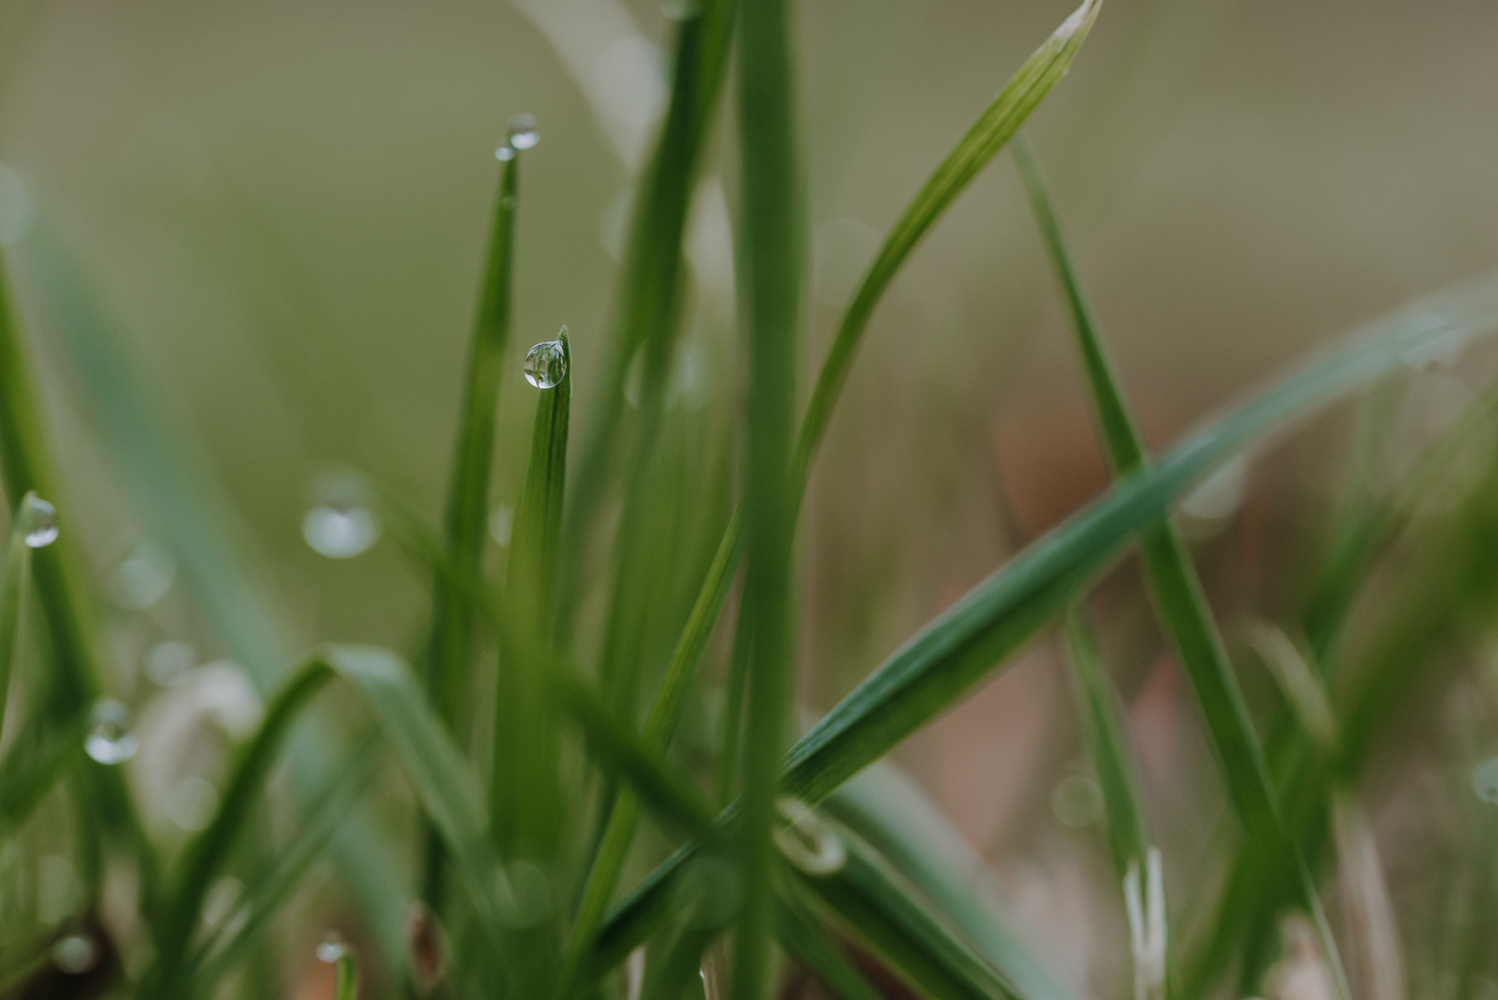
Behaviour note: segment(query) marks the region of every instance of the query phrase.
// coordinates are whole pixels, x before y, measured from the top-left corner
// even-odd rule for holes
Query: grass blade
[[[821,924],[791,894],[782,894],[776,917],[776,932],[782,947],[818,976],[840,1000],[882,1000],[882,995],[872,987]]]
[[[546,858],[555,851],[555,831],[560,820],[555,792],[555,735],[549,716],[544,673],[551,659],[556,611],[556,566],[565,482],[569,416],[573,373],[567,332],[564,326],[557,342],[563,366],[562,378],[552,387],[542,389],[538,398],[528,474],[515,519],[501,629],[501,659],[495,707],[494,752],[490,806],[491,825],[502,855]]]
[[[1048,623],[1140,529],[1166,516],[1176,499],[1215,467],[1251,443],[1401,365],[1410,354],[1493,332],[1498,326],[1498,278],[1489,276],[1429,297],[1355,332],[1345,342],[1287,375],[1234,410],[1189,435],[1153,467],[1117,483],[1099,499],[1042,536],[916,634],[815,725],[787,754],[780,792],[813,804],[957,701],[992,669]],[[621,958],[637,943],[635,925],[646,926],[690,850],[674,854],[611,912],[599,939]]]
[[[813,453],[823,434],[837,398],[847,378],[860,338],[877,302],[907,256],[946,209],[1007,142],[1065,74],[1097,16],[1102,0],[1085,0],[1022,65],[937,168],[892,229],[867,272],[846,313],[819,376],[797,442],[795,483],[803,482]]]
[[[33,530],[37,499],[35,491],[28,491],[17,506],[7,546],[0,592],[0,738],[3,734],[14,659],[18,651],[27,588],[29,584],[31,547],[25,538]]]
[[[800,339],[805,223],[796,135],[791,6],[786,0],[765,0],[745,5],[739,15],[738,83],[742,189],[741,240],[742,312],[750,359],[745,515],[746,540],[745,607],[749,608],[754,639],[749,659],[739,872],[744,898],[734,938],[732,1000],[760,1000],[768,992],[769,942],[773,929],[772,831],[777,821],[775,806],[778,762],[788,740],[796,648],[791,595],[795,498],[790,477],[795,399],[795,371]]]
[[[23,824],[32,811],[73,766],[84,763],[84,741],[90,726],[88,713],[84,711],[49,737],[32,738],[23,730],[0,765],[0,842]],[[31,724],[32,729],[51,728],[49,723],[39,720]]]
[[[1303,904],[1315,920],[1340,997],[1351,1000],[1341,960],[1304,860],[1285,827],[1261,747],[1183,538],[1168,516],[1143,527],[1138,538],[1158,613],[1195,692],[1227,781],[1229,793],[1250,841],[1272,840],[1278,854],[1297,874]],[[1026,143],[1015,143],[1016,159],[1056,269],[1064,285],[1106,449],[1115,477],[1134,475],[1148,465],[1142,441],[1104,349],[1069,256],[1039,166]]]
[[[448,557],[459,576],[479,575],[486,529],[498,400],[511,320],[511,277],[520,152],[503,145],[510,157],[502,161],[479,304],[465,369],[454,458],[447,492],[445,530]],[[436,603],[429,664],[432,698],[450,727],[457,727],[467,686],[473,612],[463,594],[455,592],[442,577],[435,581]]]

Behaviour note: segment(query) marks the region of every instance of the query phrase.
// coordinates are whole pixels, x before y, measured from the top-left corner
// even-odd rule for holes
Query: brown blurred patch
[[[1107,487],[1108,473],[1096,440],[1093,423],[1085,402],[1079,395],[1059,390],[1043,399],[1027,393],[1001,411],[992,427],[992,442],[1006,500],[1026,537],[1039,535]]]

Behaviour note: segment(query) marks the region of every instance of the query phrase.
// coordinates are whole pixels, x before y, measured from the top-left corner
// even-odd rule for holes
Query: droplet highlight
[[[560,338],[567,334],[567,326],[562,326],[557,340],[540,342],[533,346],[527,354],[524,363],[524,375],[531,385],[541,389],[553,388],[563,380],[567,373],[567,360],[566,351]]]
[[[318,501],[306,514],[302,526],[303,537],[313,550],[327,558],[346,559],[358,556],[373,546],[381,535],[381,526],[378,517],[367,505],[365,489],[358,477],[350,474],[337,474],[321,478],[315,490]]]
[[[34,549],[48,546],[55,542],[59,535],[56,510],[52,504],[32,494],[26,498],[22,514],[25,519],[23,540],[26,546]]]
[[[95,967],[99,957],[99,947],[92,936],[79,933],[64,935],[54,943],[51,952],[52,963],[60,971],[69,975],[83,975]]]
[[[790,824],[774,832],[775,841],[789,861],[807,875],[826,876],[839,871],[846,862],[846,848],[837,833],[800,800],[783,799],[778,802],[779,812]]]
[[[349,953],[349,947],[343,936],[336,931],[328,931],[317,946],[315,951],[317,959],[326,964],[335,964],[342,958]]]
[[[100,764],[116,765],[131,759],[139,749],[139,739],[131,730],[131,716],[128,708],[118,701],[107,699],[95,704],[90,717],[90,729],[85,739],[85,750],[88,756]]]
[[[539,142],[539,133],[536,120],[532,115],[525,113],[514,115],[508,125],[508,144],[516,150],[525,150],[535,147]]]
[[[497,147],[494,154],[496,159],[501,162],[508,162],[514,159],[516,153],[513,147],[506,143]]]

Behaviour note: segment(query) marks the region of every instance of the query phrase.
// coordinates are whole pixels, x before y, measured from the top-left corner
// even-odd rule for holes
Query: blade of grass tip
[[[511,321],[513,239],[517,201],[518,151],[507,142],[496,151],[501,163],[480,296],[466,364],[456,440],[446,500],[445,532],[448,557],[459,575],[479,575],[486,529],[498,399]],[[467,684],[473,613],[463,595],[441,578],[435,581],[434,625],[429,654],[432,697],[450,728],[458,727]]]
[[[356,961],[352,951],[345,949],[335,962],[335,979],[334,1000],[355,1000],[357,974]]]
[[[795,121],[791,7],[787,0],[764,0],[739,10],[738,81],[740,145],[742,158],[741,269],[744,284],[742,313],[750,359],[745,515],[746,539],[745,605],[752,610],[753,643],[749,660],[739,870],[743,899],[734,937],[731,1000],[759,1000],[767,994],[774,903],[772,833],[775,825],[778,763],[788,741],[796,646],[791,595],[795,498],[789,478],[795,401],[795,362],[798,355],[802,299],[801,281],[805,227]]]
[[[989,161],[1000,151],[1066,72],[1096,19],[1103,0],[1085,0],[1021,66],[953,149],[947,155],[894,226],[865,275],[843,319],[818,378],[797,442],[795,484],[802,482],[851,367],[856,348],[874,308],[901,265],[927,231]]]
[[[693,17],[681,22],[676,29],[670,97],[660,135],[631,210],[629,235],[602,389],[594,395],[594,413],[586,433],[573,491],[575,498],[567,528],[568,567],[579,566],[615,448],[627,371],[640,345],[650,343],[653,356],[668,359],[679,329],[684,230],[723,83],[735,18],[735,0],[704,0]],[[576,581],[568,578],[563,589],[567,607],[571,607]],[[649,400],[658,392],[651,386]]]
[[[1488,275],[1417,301],[1394,314],[1362,327],[1341,344],[1295,369],[1239,406],[1185,438],[1155,466],[1115,483],[1106,494],[1042,536],[916,634],[815,725],[786,755],[781,792],[813,804],[958,700],[992,668],[1037,633],[1143,527],[1167,515],[1176,499],[1215,467],[1256,440],[1374,380],[1403,363],[1412,353],[1491,333],[1498,327],[1498,276]],[[661,902],[692,850],[684,848],[665,862],[612,910],[600,934],[600,946],[620,959],[639,942],[635,934],[659,915]]]
[[[691,682],[729,589],[742,548],[741,509],[735,509],[671,659],[645,725],[643,739],[646,749],[657,754],[664,753],[682,713]],[[569,996],[583,967],[627,859],[640,814],[640,802],[633,791],[625,788],[617,794],[584,885],[565,953],[559,996]]]
[[[550,661],[554,639],[557,551],[564,495],[572,371],[568,334],[564,326],[558,340],[531,350],[549,352],[551,363],[540,382],[528,473],[514,520],[501,633],[501,659],[496,692],[490,820],[501,855],[546,858],[554,852],[557,823],[555,737],[547,708],[544,672]]]
[[[38,499],[34,491],[28,491],[22,498],[16,509],[7,547],[0,593],[0,739],[3,735],[14,657],[18,651],[26,591],[29,579],[31,545],[29,537],[40,541],[43,536],[36,532],[48,530],[36,524],[36,518],[51,508],[38,508]]]
[[[1271,839],[1300,884],[1302,901],[1318,928],[1340,998],[1350,1000],[1340,957],[1303,857],[1284,824],[1262,751],[1185,542],[1168,516],[1140,531],[1140,544],[1157,611],[1195,691],[1227,780],[1230,797],[1251,841]],[[1067,297],[1104,443],[1115,477],[1130,477],[1148,466],[1145,450],[1092,317],[1066,247],[1038,162],[1026,143],[1015,143],[1016,160],[1055,268],[1067,292]]]
[[[101,673],[68,539],[63,537],[33,555],[30,578],[47,623],[51,655],[49,674],[53,716],[69,719],[79,707],[93,705],[102,690]],[[58,496],[52,482],[44,434],[24,352],[11,308],[4,264],[0,260],[0,472],[12,498],[34,493],[55,504]],[[156,858],[118,769],[96,764],[85,771],[84,782],[99,822],[86,824],[91,838],[98,829],[115,832],[132,849],[141,867],[141,893],[149,911],[157,873]]]

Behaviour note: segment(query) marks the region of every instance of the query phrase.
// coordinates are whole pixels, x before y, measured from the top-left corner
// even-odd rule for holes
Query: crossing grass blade
[[[834,939],[791,893],[782,893],[776,916],[777,937],[783,949],[812,971],[842,1000],[881,1000],[882,996],[867,980]]]
[[[1492,333],[1498,326],[1498,276],[1486,276],[1417,301],[1402,311],[1363,327],[1337,346],[1288,374],[1237,408],[1188,436],[1152,467],[1116,483],[1106,494],[1034,542],[914,636],[815,725],[788,753],[779,791],[813,804],[956,702],[1063,609],[1140,529],[1166,516],[1177,498],[1223,461],[1291,421],[1372,382],[1416,352]],[[668,859],[612,910],[600,933],[600,949],[620,959],[641,940],[636,935],[658,917],[663,900],[691,849],[683,849]]]
[[[458,429],[446,500],[445,536],[448,559],[461,577],[478,577],[486,532],[498,400],[511,320],[511,281],[520,153],[512,149],[510,159],[502,161],[477,313],[464,374]],[[435,603],[432,639],[428,655],[432,695],[449,727],[457,726],[467,685],[474,612],[461,592],[456,592],[444,578],[434,581]]]
[[[1302,903],[1316,924],[1340,998],[1351,999],[1339,952],[1305,861],[1285,826],[1262,750],[1185,542],[1167,514],[1161,520],[1143,526],[1139,535],[1141,551],[1159,617],[1194,688],[1227,781],[1229,792],[1250,841],[1272,840],[1279,858],[1296,873]],[[1026,142],[1015,143],[1015,157],[1055,268],[1064,286],[1106,452],[1116,477],[1130,477],[1148,466],[1144,446],[1098,332],[1065,245],[1038,162]]]
[[[14,659],[18,652],[26,591],[29,585],[31,549],[24,540],[31,527],[31,510],[37,494],[29,490],[22,498],[15,511],[6,552],[0,594],[0,737],[3,737]]]

